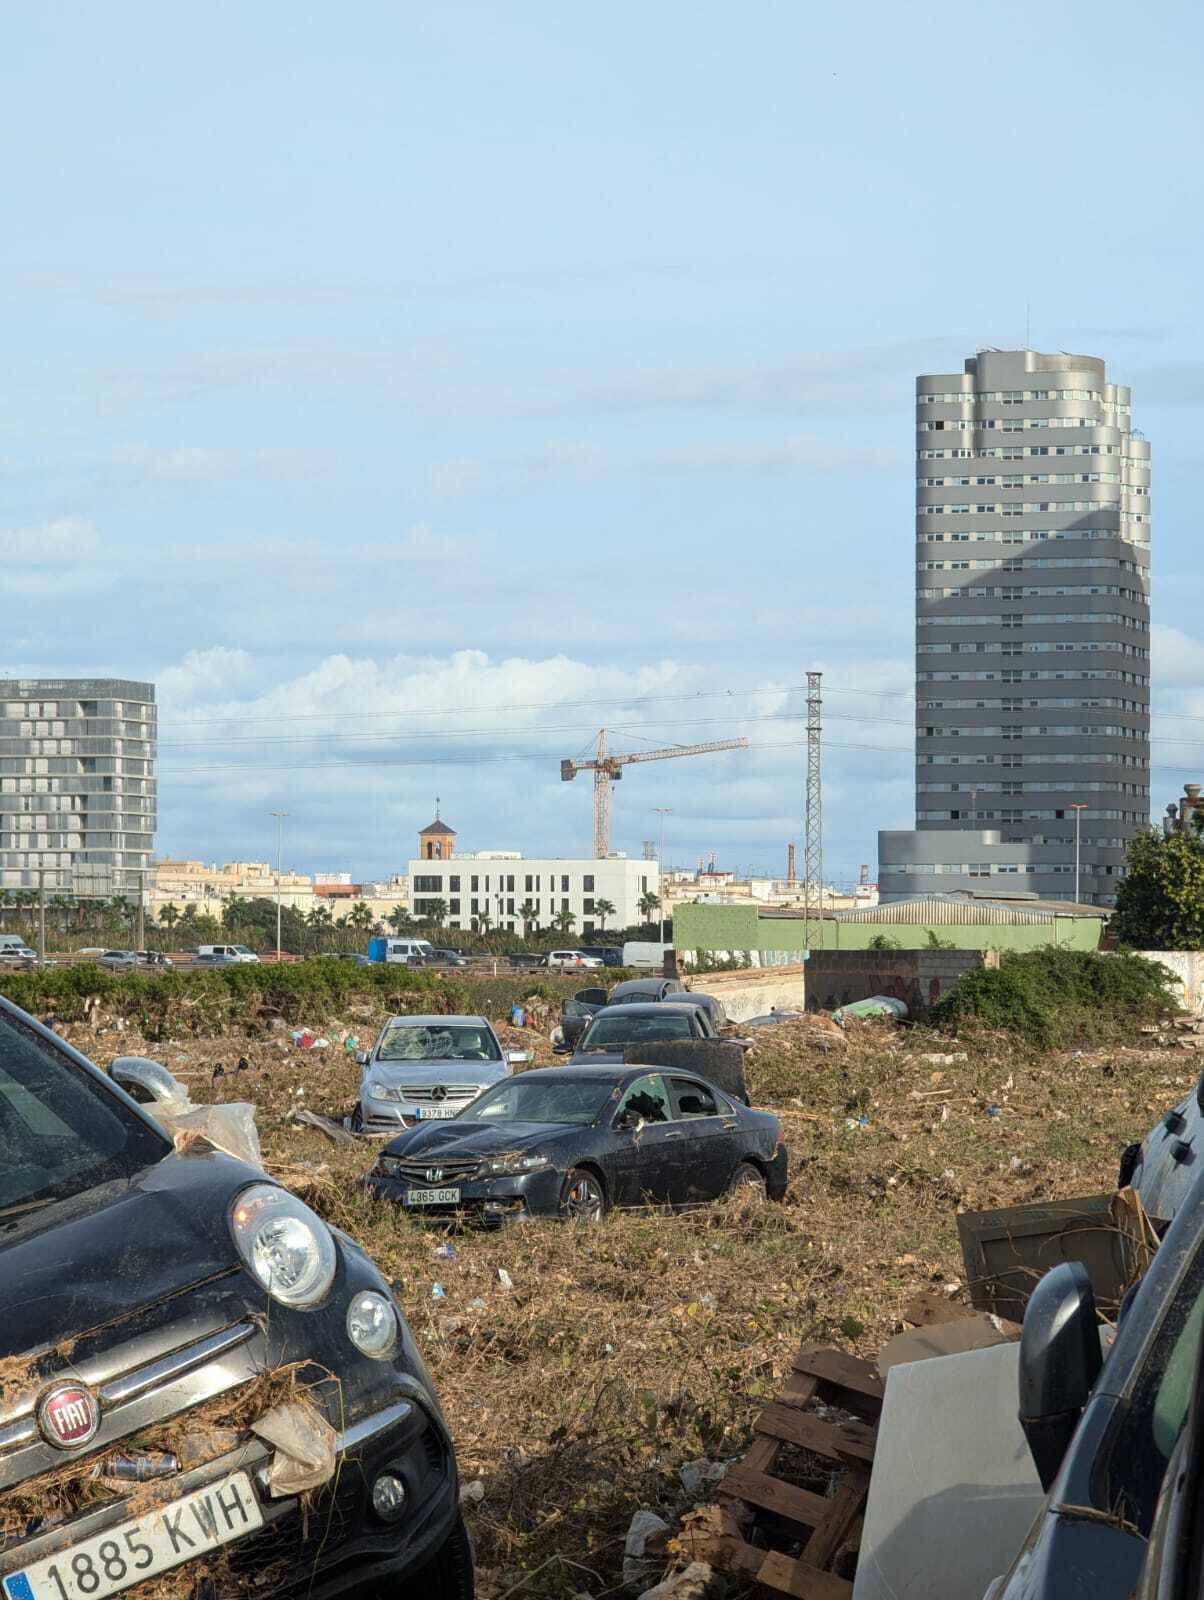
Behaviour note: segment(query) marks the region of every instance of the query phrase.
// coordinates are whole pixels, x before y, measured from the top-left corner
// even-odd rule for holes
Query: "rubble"
[[[664,1557],[670,1533],[670,1524],[655,1513],[646,1509],[638,1511],[633,1515],[625,1538],[622,1570],[624,1583],[633,1586],[646,1581],[653,1573],[653,1557]]]
[[[706,1563],[694,1562],[685,1569],[670,1576],[654,1587],[643,1592],[638,1600],[721,1600],[728,1590],[724,1577]]]

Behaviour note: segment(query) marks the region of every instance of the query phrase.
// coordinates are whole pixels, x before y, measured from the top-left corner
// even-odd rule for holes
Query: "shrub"
[[[1003,955],[997,968],[979,968],[962,976],[952,990],[931,1008],[929,1021],[954,1033],[974,1026],[1011,1032],[1042,1048],[1063,1048],[1075,1043],[1102,1042],[1131,1034],[1138,1025],[1175,1006],[1168,989],[1172,979],[1161,965],[1131,954],[1102,954],[1049,947],[1036,951]]]

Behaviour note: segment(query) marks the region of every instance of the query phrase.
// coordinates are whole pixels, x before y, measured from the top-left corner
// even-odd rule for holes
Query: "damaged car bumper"
[[[398,1205],[415,1219],[462,1220],[488,1227],[499,1227],[508,1222],[559,1215],[565,1172],[554,1167],[545,1167],[535,1172],[508,1176],[479,1176],[457,1177],[451,1172],[435,1180],[426,1175],[435,1168],[406,1172],[407,1164],[385,1153],[364,1181],[375,1195]]]

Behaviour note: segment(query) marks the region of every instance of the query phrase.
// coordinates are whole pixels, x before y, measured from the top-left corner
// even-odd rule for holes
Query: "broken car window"
[[[399,1024],[386,1029],[377,1054],[378,1061],[498,1061],[502,1058],[491,1032],[477,1026],[458,1024],[447,1025]]]
[[[693,1081],[674,1078],[671,1083],[676,1117],[681,1119],[718,1116],[719,1107],[713,1094],[702,1085]]]
[[[646,1122],[665,1122],[671,1120],[669,1100],[660,1074],[650,1074],[635,1080],[628,1088],[621,1102],[615,1120],[633,1114],[638,1116]]]
[[[509,1079],[486,1091],[457,1116],[457,1124],[475,1120],[506,1121],[531,1123],[588,1125],[596,1120],[610,1099],[613,1085],[609,1082],[574,1076],[556,1080],[533,1080],[528,1077]]]
[[[667,1007],[663,1013],[659,1009],[656,1015],[642,1016],[609,1016],[604,1012],[596,1017],[581,1042],[581,1050],[604,1049],[644,1041],[659,1041],[673,1039],[688,1039],[693,1037],[689,1016]]]

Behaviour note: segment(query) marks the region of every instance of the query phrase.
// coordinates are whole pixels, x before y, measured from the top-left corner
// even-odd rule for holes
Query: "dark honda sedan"
[[[449,1219],[460,1216],[494,1225],[510,1220],[540,1216],[598,1220],[612,1207],[644,1204],[683,1206],[712,1200],[734,1188],[747,1186],[779,1200],[785,1192],[787,1157],[781,1125],[775,1116],[740,1105],[695,1074],[636,1066],[593,1067],[536,1069],[494,1085],[451,1121],[414,1127],[387,1145],[367,1181],[375,1191],[414,1214]]]
[[[387,1284],[359,1247],[262,1172],[204,1145],[180,1154],[147,1110],[77,1052],[17,1008],[0,999],[0,1281],[5,1289],[0,1339],[0,1589],[6,1600],[99,1600],[178,1567],[178,1595],[189,1595],[218,1561],[225,1589],[276,1597],[395,1596],[472,1600],[471,1558],[460,1516],[453,1448],[425,1367]],[[179,1446],[154,1444],[164,1426],[209,1407],[254,1419],[253,1398],[295,1370],[333,1443],[335,1471],[304,1503],[275,1482],[276,1452],[243,1424],[194,1432],[176,1421]]]

